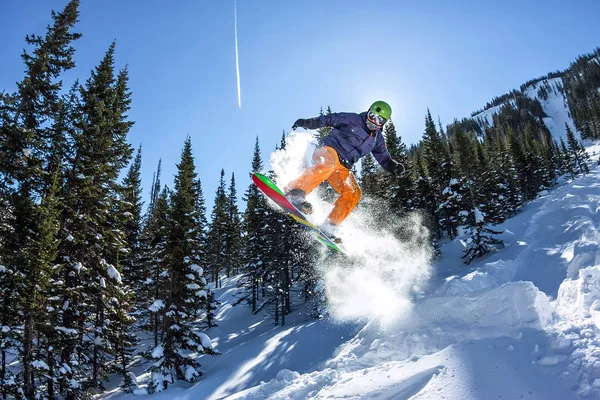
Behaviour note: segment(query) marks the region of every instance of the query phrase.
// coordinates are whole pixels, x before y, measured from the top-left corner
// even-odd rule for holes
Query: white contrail
[[[237,21],[237,9],[236,0],[234,0],[234,21],[235,43],[236,66],[237,85],[238,103],[239,108],[241,108],[241,91],[240,76],[239,63],[238,44]]]

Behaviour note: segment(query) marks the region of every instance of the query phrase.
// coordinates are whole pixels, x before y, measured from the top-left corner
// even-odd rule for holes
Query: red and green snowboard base
[[[317,227],[313,224],[285,197],[283,193],[269,178],[262,174],[258,173],[254,173],[252,176],[252,180],[256,185],[265,195],[271,199],[293,218],[298,222],[316,234],[318,240],[325,244],[329,247],[343,254],[345,254],[343,250]]]

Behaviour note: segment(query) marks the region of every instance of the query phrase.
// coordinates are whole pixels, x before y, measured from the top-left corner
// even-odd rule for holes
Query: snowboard
[[[282,192],[271,179],[264,175],[259,173],[252,174],[252,179],[255,184],[262,192],[279,206],[291,217],[308,229],[316,234],[317,239],[322,243],[326,245],[330,248],[340,253],[345,254],[345,252],[323,232],[316,226],[309,221],[304,214],[297,209],[285,196]]]

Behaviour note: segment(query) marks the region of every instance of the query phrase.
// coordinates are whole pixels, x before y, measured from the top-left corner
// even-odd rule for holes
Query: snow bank
[[[565,376],[571,377],[578,381],[577,393],[580,398],[600,398],[600,387],[597,382],[600,376],[600,264],[595,266],[579,269],[577,279],[567,279],[561,284],[556,302],[557,312],[561,318],[554,331],[554,346],[563,353],[562,357],[567,359],[568,365],[564,373]]]
[[[481,290],[495,287],[508,282],[513,279],[517,272],[518,264],[513,260],[498,260],[498,261],[486,263],[481,267],[461,277],[453,276],[449,277],[436,292],[439,296],[454,295],[459,295]]]
[[[581,314],[592,319],[596,325],[600,328],[600,265],[584,268],[578,271],[578,278],[574,280],[567,280],[560,286],[556,305],[564,314]]]

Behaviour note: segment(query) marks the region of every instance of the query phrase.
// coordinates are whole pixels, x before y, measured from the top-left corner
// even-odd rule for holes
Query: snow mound
[[[443,285],[437,290],[437,294],[442,296],[449,295],[456,295],[465,294],[476,291],[495,287],[508,282],[513,279],[517,272],[518,264],[512,260],[498,260],[498,261],[486,263],[483,267],[477,269],[461,277],[453,276],[447,278]]]
[[[557,308],[561,309],[565,314],[572,314],[576,313],[592,319],[596,326],[600,328],[600,265],[584,268],[578,271],[579,277],[574,280],[566,280],[561,284],[556,302]]]
[[[568,365],[563,375],[574,377],[579,383],[577,394],[582,398],[600,398],[600,386],[597,381],[600,377],[600,265],[590,267],[579,269],[577,279],[567,279],[560,286],[556,303],[557,311],[561,318],[554,331],[554,346],[567,356],[560,356],[567,359]]]

